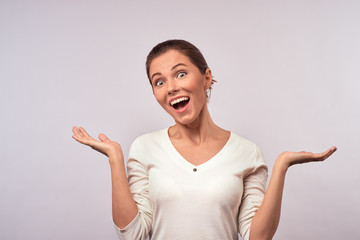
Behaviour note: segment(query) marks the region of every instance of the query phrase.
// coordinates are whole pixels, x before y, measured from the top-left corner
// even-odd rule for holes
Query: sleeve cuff
[[[114,222],[113,220],[113,224],[115,228],[116,230],[116,231],[118,234],[127,232],[128,230],[133,228],[133,227],[136,223],[138,220],[139,215],[139,211],[138,211],[136,216],[134,218],[126,227],[122,228],[122,229],[117,226]]]

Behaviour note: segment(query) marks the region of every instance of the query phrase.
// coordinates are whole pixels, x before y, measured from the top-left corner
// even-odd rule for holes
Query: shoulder
[[[163,140],[167,133],[167,128],[165,129],[163,129],[155,131],[138,136],[133,142],[133,144],[145,144],[143,143],[149,144],[157,142]]]
[[[242,148],[240,149],[251,151],[256,151],[258,148],[258,146],[253,142],[243,137],[242,137],[231,131],[231,135],[229,140],[231,145],[232,145],[235,147]]]
[[[132,142],[129,153],[129,159],[135,159],[144,163],[148,161],[148,159],[152,157],[150,156],[155,156],[161,154],[161,149],[165,148],[169,148],[167,146],[167,129],[164,129],[160,130],[144,134],[138,137]]]
[[[164,145],[165,142],[166,144],[167,129],[162,129],[160,130],[159,130],[148,133],[142,135],[137,137],[132,143],[130,148],[130,152],[137,151],[145,151],[149,150],[154,149],[155,146]]]
[[[238,154],[244,157],[246,156],[246,160],[247,159],[253,164],[257,165],[261,165],[265,164],[265,162],[261,151],[259,147],[253,142],[245,138],[240,136],[233,132],[231,132],[231,138],[228,140],[231,140],[230,144],[233,150]]]

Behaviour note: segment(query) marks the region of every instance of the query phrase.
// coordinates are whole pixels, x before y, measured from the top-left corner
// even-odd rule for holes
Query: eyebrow
[[[173,70],[178,67],[181,66],[187,66],[187,65],[183,63],[180,63],[175,65],[170,69]],[[158,75],[162,75],[161,74],[160,72],[156,72],[158,73],[154,73],[151,77],[151,81],[152,80],[154,76]]]

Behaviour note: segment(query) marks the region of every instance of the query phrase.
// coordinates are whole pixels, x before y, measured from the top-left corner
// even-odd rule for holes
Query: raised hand
[[[123,158],[123,155],[121,147],[117,142],[112,141],[107,137],[103,134],[99,134],[98,139],[99,137],[99,141],[93,138],[86,132],[84,128],[74,126],[72,130],[74,134],[72,137],[77,141],[92,148],[97,151],[109,157],[115,156]]]
[[[316,153],[301,151],[303,152],[284,152],[280,154],[278,158],[285,166],[289,167],[296,164],[300,164],[310,162],[314,162],[323,161],[332,155],[332,154],[338,149],[334,146],[321,153]]]

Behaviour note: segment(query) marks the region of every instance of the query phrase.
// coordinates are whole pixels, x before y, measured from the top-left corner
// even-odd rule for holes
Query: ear
[[[206,90],[210,88],[212,84],[212,74],[210,68],[207,68],[205,73],[204,76],[204,89]]]

